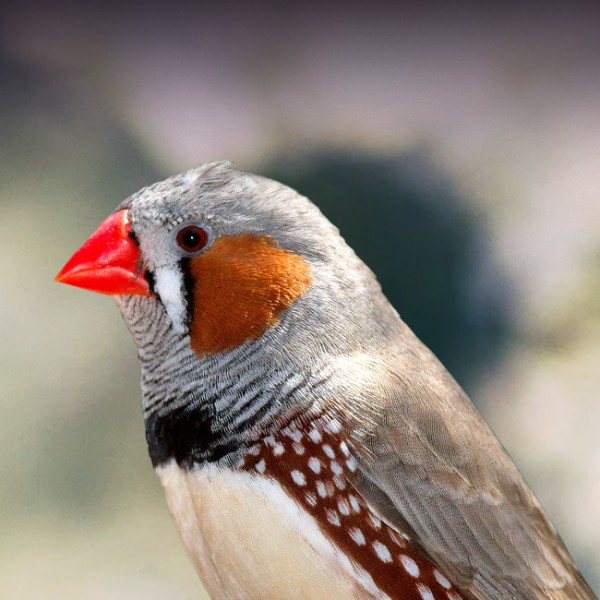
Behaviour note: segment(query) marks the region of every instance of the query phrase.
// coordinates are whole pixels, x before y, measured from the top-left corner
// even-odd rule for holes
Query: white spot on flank
[[[329,444],[324,444],[322,447],[323,451],[328,458],[333,459],[335,458],[335,454],[333,450]]]
[[[260,454],[261,448],[257,445],[252,447],[248,450],[248,454],[252,455],[253,456],[257,456]]]
[[[341,451],[344,456],[348,457],[349,455],[349,451],[347,446],[345,442],[343,441],[342,441],[339,446]]]
[[[312,429],[308,434],[309,438],[316,444],[320,443],[322,440],[322,436],[320,432],[316,429]]]
[[[326,512],[326,516],[329,523],[336,526],[340,526],[340,521],[339,516],[336,511],[327,508]]]
[[[440,585],[442,587],[446,589],[450,589],[451,585],[450,581],[436,569],[434,569],[433,573],[436,580]]]
[[[330,467],[333,473],[337,475],[341,475],[343,473],[343,469],[341,467],[337,462],[332,460],[330,464]]]
[[[373,514],[369,514],[369,518],[371,522],[371,523],[375,529],[380,529],[381,527],[381,520],[374,515]]]
[[[425,585],[419,583],[418,585],[417,583],[417,589],[423,600],[435,600],[435,598],[429,587]]]
[[[338,507],[339,511],[341,514],[346,516],[350,514],[350,508],[348,503],[347,500],[342,498],[338,500]]]
[[[264,459],[262,459],[256,463],[255,468],[256,471],[262,474],[264,474],[266,467],[266,465]]]
[[[273,453],[275,456],[279,456],[285,453],[285,449],[284,445],[281,442],[277,442],[273,447]]]
[[[392,563],[392,556],[387,546],[379,541],[375,540],[372,544],[374,550],[381,561],[387,563]]]
[[[293,444],[293,448],[296,454],[298,455],[302,455],[305,453],[305,449],[303,445],[302,444],[298,442],[294,442]]]
[[[405,547],[406,545],[405,541],[394,531],[388,528],[388,532],[391,539],[394,543],[400,547]]]
[[[361,512],[360,511],[360,506],[358,501],[354,495],[350,494],[349,496],[349,500],[352,508],[355,513]]]
[[[333,479],[335,485],[338,489],[342,491],[346,489],[346,485],[345,481],[342,477],[335,475]]]
[[[410,557],[406,555],[400,555],[400,560],[404,568],[408,574],[415,578],[419,577],[420,573],[420,570],[416,562]]]
[[[336,434],[340,433],[342,429],[340,422],[336,419],[333,419],[328,422],[327,427],[330,432],[335,435]]]
[[[292,470],[291,475],[292,479],[297,485],[302,487],[306,485],[306,479],[304,475],[304,474],[297,470]]]
[[[449,600],[461,600],[461,598],[457,593],[453,592],[447,592],[446,594]]]
[[[301,432],[297,430],[293,430],[289,435],[295,442],[300,442],[302,438],[302,434]]]
[[[346,464],[348,468],[351,472],[355,472],[357,468],[357,464],[354,458],[352,457],[351,457],[346,460]]]
[[[316,484],[316,488],[318,495],[322,498],[326,498],[327,494],[324,483],[320,480],[317,480]]]
[[[314,457],[310,457],[308,461],[308,465],[311,470],[316,474],[319,474],[321,470],[321,462],[318,458]]]
[[[349,528],[349,534],[351,538],[357,545],[362,546],[366,545],[366,540],[363,533],[360,529],[356,527]]]
[[[311,492],[307,492],[305,495],[306,500],[309,505],[314,507],[315,505],[316,507],[317,501],[316,496]]]

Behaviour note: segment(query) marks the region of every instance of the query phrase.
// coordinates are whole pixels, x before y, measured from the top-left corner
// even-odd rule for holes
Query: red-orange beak
[[[55,281],[80,287],[88,290],[112,295],[125,294],[152,295],[142,267],[139,248],[131,236],[127,210],[123,209],[114,213],[104,220],[96,230],[66,264],[56,277]]]

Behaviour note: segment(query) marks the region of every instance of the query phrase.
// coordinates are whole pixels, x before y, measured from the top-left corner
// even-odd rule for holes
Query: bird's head
[[[115,296],[138,347],[142,366],[143,401],[147,425],[155,418],[193,410],[202,414],[211,431],[246,432],[293,411],[315,410],[322,394],[315,393],[319,384],[324,392],[336,377],[332,365],[337,358],[375,352],[397,328],[397,317],[383,296],[373,275],[341,238],[338,232],[311,202],[286,186],[267,179],[233,170],[226,162],[206,164],[141,190],[126,200],[106,219],[57,276],[58,281]]]

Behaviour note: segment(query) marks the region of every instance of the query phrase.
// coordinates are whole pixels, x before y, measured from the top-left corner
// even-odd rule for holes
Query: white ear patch
[[[154,280],[155,288],[160,298],[171,321],[174,332],[182,334],[186,331],[185,325],[186,317],[186,303],[183,292],[183,279],[181,271],[174,265],[163,265],[156,268],[154,273],[155,281]]]

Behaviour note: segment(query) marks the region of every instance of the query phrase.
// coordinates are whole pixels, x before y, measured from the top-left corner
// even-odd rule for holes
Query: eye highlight
[[[189,225],[184,227],[177,233],[176,242],[179,247],[186,252],[191,254],[199,252],[201,250],[207,245],[209,238],[208,231],[197,225]]]

